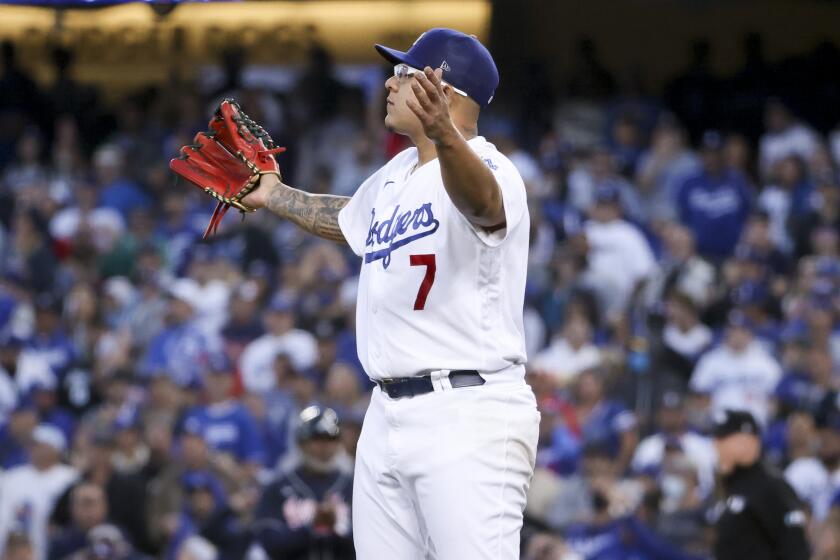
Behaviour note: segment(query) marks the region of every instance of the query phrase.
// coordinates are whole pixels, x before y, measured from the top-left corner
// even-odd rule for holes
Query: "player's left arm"
[[[442,70],[426,67],[424,72],[416,72],[412,85],[417,101],[407,99],[407,104],[423,125],[425,134],[436,146],[444,186],[455,207],[474,225],[494,230],[505,226],[505,215],[501,189],[492,172],[470,147],[451,120],[446,94],[441,80]]]

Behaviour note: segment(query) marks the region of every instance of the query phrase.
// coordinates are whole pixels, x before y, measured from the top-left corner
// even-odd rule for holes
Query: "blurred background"
[[[232,96],[289,151],[278,157],[286,182],[312,192],[347,195],[407,143],[383,128],[385,80],[391,73],[371,48],[375,41],[405,50],[428,27],[450,27],[479,36],[495,56],[502,78],[496,99],[483,114],[479,130],[517,165],[528,189],[532,230],[525,313],[531,382],[542,412],[539,454],[522,536],[522,557],[534,560],[709,558],[719,491],[709,430],[711,413],[725,407],[748,408],[764,427],[764,457],[784,474],[808,512],[808,535],[814,559],[840,559],[840,176],[840,2],[825,0],[324,0],[160,3],[42,1],[0,6],[0,558],[352,559],[349,505],[354,448],[371,388],[355,354],[354,305],[359,262],[348,249],[310,237],[267,213],[228,217],[216,238],[200,239],[213,205],[196,188],[176,183],[167,163],[205,124],[221,98]],[[314,417],[313,404],[336,412]]]

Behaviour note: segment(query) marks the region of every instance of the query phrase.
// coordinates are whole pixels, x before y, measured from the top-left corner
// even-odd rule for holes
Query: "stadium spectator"
[[[352,554],[352,539],[350,519],[350,506],[352,495],[352,477],[340,467],[339,423],[335,410],[310,407],[301,412],[296,438],[300,449],[301,462],[285,471],[273,482],[267,486],[257,508],[255,528],[258,543],[270,557],[281,557],[294,560],[328,555],[337,558],[349,558]]]
[[[41,356],[26,349],[24,340],[8,333],[0,343],[0,396],[0,400],[7,410],[20,398],[26,396],[37,383],[43,386],[55,386],[57,382],[49,363]]]
[[[607,312],[607,316],[613,320],[621,314],[631,297],[643,281],[653,273],[655,263],[652,252],[645,238],[636,226],[623,219],[618,190],[614,185],[606,184],[599,187],[595,194],[595,202],[590,213],[591,219],[586,222],[584,226],[588,266],[584,274],[586,281],[594,288]]]
[[[718,132],[708,131],[702,137],[702,168],[699,173],[689,176],[682,184],[677,194],[678,219],[693,232],[698,252],[702,255],[714,259],[725,258],[731,254],[741,234],[752,204],[751,188],[746,179],[739,171],[726,168],[722,157],[723,140]]]
[[[93,157],[93,165],[95,170],[99,194],[98,201],[98,206],[115,209],[121,214],[124,220],[128,220],[133,210],[147,208],[151,205],[149,198],[138,185],[125,176],[124,165],[124,153],[122,149],[115,145],[106,144],[99,147]]]
[[[77,447],[77,459],[80,473],[76,482],[63,491],[53,507],[50,517],[50,524],[65,530],[71,530],[73,523],[73,494],[76,488],[83,486],[100,488],[105,492],[107,519],[126,530],[132,542],[139,547],[148,547],[144,523],[145,505],[143,477],[136,473],[122,473],[117,470],[113,460],[116,446],[112,433],[95,435],[86,447]]]
[[[656,425],[660,430],[641,440],[632,459],[632,469],[638,473],[656,473],[660,472],[668,454],[667,450],[671,448],[679,451],[689,463],[695,474],[699,491],[703,497],[711,494],[714,488],[715,465],[713,444],[709,438],[694,432],[688,428],[683,399],[679,392],[670,391],[663,394],[656,417]]]
[[[793,241],[790,235],[790,222],[796,223],[806,214],[811,211],[813,204],[813,187],[807,176],[803,160],[796,156],[787,156],[774,163],[771,173],[772,183],[765,186],[757,200],[757,206],[766,212],[769,218],[771,238],[777,247],[788,255],[793,250]]]
[[[108,515],[107,499],[103,488],[92,483],[80,483],[73,488],[70,499],[71,519],[71,525],[50,540],[48,558],[50,560],[60,560],[75,553],[88,545],[88,533],[97,526],[106,522]]]
[[[244,501],[229,501],[218,480],[210,474],[204,471],[186,472],[180,480],[186,498],[184,507],[172,529],[172,535],[168,548],[167,558],[179,558],[183,546],[193,537],[199,537],[212,545],[215,549],[219,560],[234,560],[243,558],[249,546],[248,532],[239,521],[234,507],[246,508],[248,504]]]
[[[741,311],[735,310],[729,314],[724,342],[710,351],[700,359],[691,376],[690,385],[691,390],[707,398],[712,411],[720,411],[728,408],[751,411],[758,421],[766,425],[770,414],[770,398],[782,374],[780,365],[755,338],[752,331],[753,326]]]
[[[237,479],[244,481],[251,477],[255,477],[264,462],[264,449],[255,420],[246,407],[232,397],[233,381],[233,372],[231,366],[226,359],[218,359],[210,367],[204,377],[205,404],[195,407],[187,413],[183,421],[184,429],[194,433],[200,433],[212,451],[222,456],[228,457],[238,465]]]
[[[47,529],[50,513],[56,500],[73,481],[77,476],[76,469],[61,463],[61,457],[68,446],[60,429],[42,423],[32,433],[30,460],[27,464],[6,471],[0,477],[0,550],[10,535],[17,532],[27,535],[33,547],[36,559],[45,559],[48,545]]]
[[[149,344],[147,351],[140,365],[140,372],[149,377],[162,374],[172,376],[180,386],[185,387],[199,382],[207,368],[211,353],[219,350],[216,341],[210,339],[197,323],[196,312],[199,303],[197,299],[198,288],[195,281],[184,278],[174,282],[168,291],[169,299],[169,307],[167,313],[167,328],[159,333]]]
[[[579,437],[583,447],[594,446],[603,446],[615,462],[616,472],[622,474],[629,464],[638,441],[638,431],[637,420],[633,412],[627,409],[620,401],[607,398],[604,389],[604,373],[599,370],[587,370],[580,373],[573,387],[573,401],[579,425]]]
[[[543,350],[534,358],[529,366],[532,372],[547,375],[551,377],[555,386],[561,388],[573,382],[578,374],[585,370],[596,368],[600,365],[601,358],[599,349],[593,344],[593,328],[586,316],[579,313],[569,313],[565,321],[562,332],[553,338],[549,346]]]
[[[766,132],[761,138],[759,148],[759,163],[762,174],[765,178],[771,173],[775,164],[786,157],[797,156],[806,161],[810,160],[817,148],[817,138],[815,132],[803,122],[796,119],[788,107],[779,98],[773,98],[768,100],[765,106],[764,121]]]
[[[684,388],[687,384],[688,380],[697,362],[710,346],[714,337],[711,329],[701,322],[694,300],[690,297],[676,290],[667,297],[665,304],[666,312],[666,322],[662,331],[662,342],[664,354],[660,360],[664,370],[663,376],[671,372],[671,380],[676,379]]]
[[[641,155],[636,175],[636,181],[641,192],[647,199],[646,203],[654,220],[674,220],[677,214],[675,203],[677,199],[677,193],[683,179],[697,170],[700,165],[698,159],[686,144],[685,132],[681,129],[677,121],[670,115],[663,115],[653,131],[650,148]]]
[[[16,405],[7,418],[5,423],[0,430],[0,448],[0,468],[7,469],[26,464],[29,458],[28,447],[34,430],[38,425],[39,417],[35,406],[31,399],[24,398],[17,401]]]
[[[266,333],[249,344],[244,350],[240,359],[240,367],[244,386],[249,392],[264,393],[272,388],[275,382],[272,366],[274,358],[281,353],[287,354],[295,368],[300,371],[313,366],[317,358],[317,345],[314,336],[305,330],[295,328],[294,302],[288,295],[279,293],[272,298],[264,314]]]

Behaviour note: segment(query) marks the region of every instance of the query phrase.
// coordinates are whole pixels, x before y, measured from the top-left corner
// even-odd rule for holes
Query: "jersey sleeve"
[[[356,255],[361,257],[364,252],[365,243],[371,224],[371,213],[374,207],[375,199],[383,172],[382,168],[365,180],[353,195],[345,207],[339,212],[338,219],[339,226],[348,244]]]
[[[495,151],[476,151],[478,156],[491,171],[501,191],[505,217],[505,227],[491,232],[480,226],[470,224],[479,239],[488,246],[495,247],[501,245],[508,236],[509,232],[514,230],[522,221],[527,212],[527,201],[525,185],[518,171],[511,161],[501,154]]]

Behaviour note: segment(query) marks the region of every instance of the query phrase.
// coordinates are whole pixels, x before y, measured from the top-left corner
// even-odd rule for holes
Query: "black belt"
[[[395,399],[417,396],[435,391],[431,375],[423,376],[374,380],[377,384],[390,398]],[[454,370],[447,375],[452,388],[458,388],[483,385],[486,381],[476,370]]]

